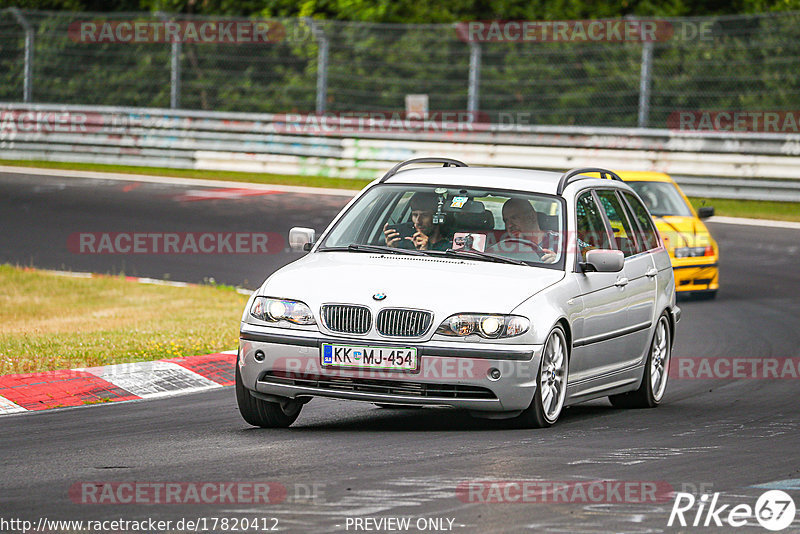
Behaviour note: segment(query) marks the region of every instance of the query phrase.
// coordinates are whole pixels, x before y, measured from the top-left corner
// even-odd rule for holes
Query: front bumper
[[[316,396],[394,404],[447,406],[478,411],[500,412],[525,410],[530,404],[533,397],[542,349],[542,345],[526,345],[462,342],[433,342],[409,343],[381,340],[334,338],[318,332],[280,329],[246,324],[240,334],[239,365],[243,383],[248,389],[267,395],[292,398]],[[368,369],[339,369],[322,368],[320,360],[322,342],[374,346],[378,345],[414,347],[418,349],[419,368],[416,372],[391,371]],[[492,379],[489,372],[494,369],[500,371],[500,378]],[[264,353],[263,360],[258,362],[255,355],[258,350]]]
[[[677,292],[687,292],[716,291],[719,287],[719,271],[717,257],[700,257],[695,259],[681,259],[677,260],[673,258],[673,270]]]

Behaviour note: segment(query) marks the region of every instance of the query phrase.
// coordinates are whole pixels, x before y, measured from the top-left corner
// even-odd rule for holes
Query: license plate
[[[405,347],[377,347],[331,344],[324,343],[321,347],[321,360],[323,368],[342,367],[391,370],[413,371],[417,369],[417,349]]]

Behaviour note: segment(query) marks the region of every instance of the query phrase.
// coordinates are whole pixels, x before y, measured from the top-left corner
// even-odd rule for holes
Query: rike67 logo
[[[718,503],[720,492],[712,495],[704,494],[698,500],[691,493],[677,492],[667,526],[718,527],[727,527],[738,528],[749,524],[754,525],[749,520],[753,518],[764,528],[771,531],[781,531],[790,526],[794,520],[796,512],[795,503],[791,496],[782,490],[771,490],[762,494],[757,500],[754,508],[748,504],[740,504],[734,505]],[[697,511],[693,510],[697,504]]]

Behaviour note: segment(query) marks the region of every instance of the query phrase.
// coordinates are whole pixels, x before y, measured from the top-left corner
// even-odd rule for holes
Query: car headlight
[[[523,334],[530,328],[530,322],[526,317],[511,315],[477,314],[458,314],[448,317],[437,329],[435,333],[448,336],[461,337],[475,334],[488,339],[508,338]]]
[[[251,305],[250,314],[257,319],[268,322],[277,322],[283,320],[296,324],[303,325],[313,325],[315,322],[312,311],[305,303],[298,301],[265,297],[256,297]]]
[[[709,245],[710,246],[692,247],[685,247],[675,248],[674,253],[675,258],[697,257],[708,256],[713,256],[713,248]]]

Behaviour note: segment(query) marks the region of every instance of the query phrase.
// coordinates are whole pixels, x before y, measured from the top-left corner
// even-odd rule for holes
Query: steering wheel
[[[544,254],[543,248],[535,242],[526,239],[515,237],[509,237],[498,242],[491,247],[494,251],[505,252],[509,252],[506,249],[507,244],[516,244],[528,247],[541,258]]]

